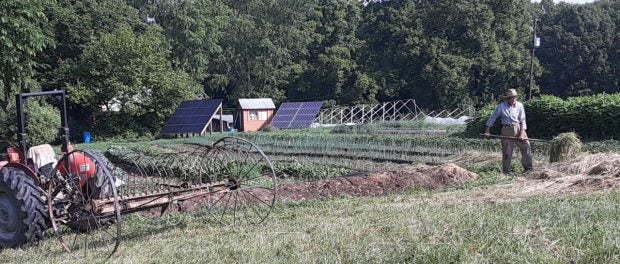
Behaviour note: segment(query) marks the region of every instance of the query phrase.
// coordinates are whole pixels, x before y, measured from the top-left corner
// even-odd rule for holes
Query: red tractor
[[[100,261],[100,257],[107,258],[116,252],[121,240],[121,215],[160,208],[160,216],[169,208],[187,202],[195,207],[205,208],[214,219],[224,225],[249,224],[259,224],[265,220],[274,207],[277,191],[275,170],[270,160],[257,145],[243,138],[224,137],[208,145],[198,145],[192,150],[178,152],[148,153],[129,151],[109,155],[117,165],[114,171],[110,171],[111,164],[97,154],[89,151],[72,150],[69,140],[66,110],[65,91],[50,91],[46,92],[20,94],[16,96],[19,134],[19,147],[6,148],[7,160],[0,163],[0,248],[15,247],[41,239],[46,229],[53,228],[60,243],[67,251],[84,258],[84,262]],[[51,96],[60,98],[61,118],[62,154],[59,160],[50,145],[28,146],[23,114],[25,99],[36,96]]]
[[[0,161],[0,248],[15,247],[41,239],[43,232],[51,226],[49,214],[50,206],[57,207],[48,203],[48,191],[53,179],[52,175],[62,175],[58,177],[71,178],[75,184],[75,188],[82,192],[89,188],[88,183],[101,168],[100,164],[104,164],[92,153],[73,151],[69,141],[69,130],[67,125],[66,104],[65,90],[31,93],[24,93],[16,95],[19,148],[13,147],[6,147],[6,160]],[[56,155],[50,145],[43,145],[28,147],[24,118],[24,104],[29,97],[50,96],[60,98],[62,146],[63,156],[60,161],[56,161]],[[80,231],[86,228],[89,222],[82,220],[65,223]],[[54,208],[54,210],[65,210],[69,208]],[[94,193],[93,187],[88,192]],[[68,195],[65,193],[58,196]],[[81,219],[77,217],[73,219]]]

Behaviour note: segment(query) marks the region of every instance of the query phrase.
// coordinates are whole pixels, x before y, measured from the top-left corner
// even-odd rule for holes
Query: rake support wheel
[[[50,220],[58,238],[65,250],[72,253],[77,257],[86,261],[98,261],[109,258],[117,249],[120,243],[121,235],[121,218],[119,200],[114,179],[104,162],[96,154],[86,151],[74,151],[64,156],[51,174],[55,176],[50,182],[48,189],[48,204]],[[84,184],[80,184],[80,177],[84,180],[83,172],[77,171],[68,163],[70,159],[81,159],[90,159],[94,165],[94,175]],[[99,213],[93,210],[92,200],[110,199],[114,203],[114,211],[109,213]],[[66,169],[61,169],[64,163]]]
[[[267,218],[273,209],[277,195],[276,173],[270,160],[257,145],[245,139],[234,137],[225,137],[215,142],[212,149],[204,154],[217,161],[212,171],[216,171],[211,177],[211,182],[224,182],[225,188],[213,192],[207,199],[207,209],[214,219],[224,225],[251,224],[260,224]]]

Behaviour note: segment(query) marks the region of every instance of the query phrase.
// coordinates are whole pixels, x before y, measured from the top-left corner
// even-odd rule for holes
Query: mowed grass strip
[[[297,204],[279,204],[266,223],[256,226],[221,227],[213,222],[206,212],[172,214],[163,219],[146,219],[135,215],[124,218],[124,238],[122,246],[109,262],[116,263],[305,263],[313,262],[332,263],[438,263],[458,262],[479,263],[620,263],[620,191],[573,196],[540,196],[520,201],[503,203],[459,202],[459,197],[470,195],[468,190],[453,191],[454,199],[440,200],[433,192],[414,191],[404,194],[370,198],[356,198],[344,197],[326,200],[307,201]],[[74,263],[75,259],[62,252],[55,239],[51,237],[37,245],[26,249],[8,249],[0,253],[0,259],[5,263]]]

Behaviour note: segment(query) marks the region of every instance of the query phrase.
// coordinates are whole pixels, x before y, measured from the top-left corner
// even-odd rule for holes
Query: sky
[[[590,3],[596,1],[594,0],[554,0],[552,1],[556,3],[561,2],[563,2],[579,4]],[[541,1],[533,0],[531,1],[534,2],[539,2]]]

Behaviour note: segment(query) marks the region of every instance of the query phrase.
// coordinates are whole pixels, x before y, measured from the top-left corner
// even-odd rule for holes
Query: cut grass
[[[452,191],[455,198],[450,201],[439,200],[433,191],[413,191],[403,194],[371,198],[341,198],[285,204],[278,204],[272,216],[261,226],[242,226],[232,229],[218,226],[204,213],[199,212],[169,216],[170,224],[134,216],[125,217],[123,245],[110,263],[300,263],[319,262],[342,263],[440,263],[459,262],[482,263],[616,263],[620,262],[619,191],[573,196],[541,196],[509,203],[458,202],[460,197],[471,195],[467,190]],[[3,250],[0,256],[5,263],[71,263],[76,261],[62,251],[54,239],[49,238],[38,245],[24,250],[16,249]]]
[[[116,263],[294,263],[304,262],[355,263],[439,263],[459,262],[480,263],[620,263],[620,191],[573,196],[551,195],[499,203],[472,202],[473,191],[504,183],[510,179],[499,176],[499,161],[490,165],[467,168],[481,175],[480,180],[466,184],[463,189],[443,191],[440,197],[436,191],[412,190],[403,194],[371,198],[338,198],[277,205],[274,214],[261,226],[241,226],[233,229],[219,226],[204,212],[172,214],[163,219],[147,219],[134,215],[124,217],[123,225],[124,233],[120,250],[109,262]],[[422,147],[437,149],[443,148],[467,155],[472,150],[499,152],[499,142],[451,137],[440,139],[425,139],[402,136],[335,135],[325,129],[313,131],[307,130],[250,134],[235,134],[266,145],[292,142],[302,150],[328,144],[337,147],[341,144],[355,147],[356,152],[378,149],[389,149],[387,153],[378,153],[389,157],[399,151]],[[80,263],[63,251],[51,232],[47,232],[47,238],[37,245],[24,249],[7,249],[0,252],[2,263]],[[170,146],[187,142],[207,144],[226,135],[216,133],[212,136],[141,142],[83,144],[76,148],[92,148],[104,151],[111,145],[120,145],[130,148],[148,146]],[[361,167],[358,163],[362,162],[375,169],[381,165],[361,160],[344,161],[331,157],[310,157],[309,160],[329,159],[325,164]],[[586,143],[585,150],[619,150],[616,145],[608,144]],[[332,151],[328,147],[319,152]],[[546,153],[544,145],[539,152]],[[519,163],[515,157],[513,164]]]

